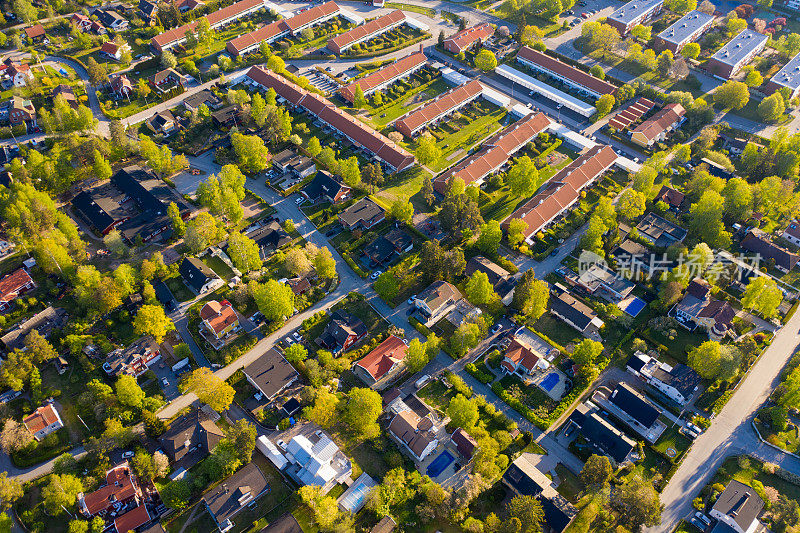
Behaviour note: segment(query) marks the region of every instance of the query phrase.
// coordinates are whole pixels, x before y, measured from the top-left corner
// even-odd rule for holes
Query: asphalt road
[[[678,521],[693,512],[692,500],[709,481],[726,458],[732,455],[750,454],[776,464],[800,476],[800,460],[775,450],[759,441],[751,425],[752,420],[779,382],[779,374],[796,350],[799,342],[800,314],[796,313],[784,327],[776,333],[772,343],[761,356],[707,431],[697,438],[681,465],[663,491],[661,498],[664,507],[661,526],[649,529],[653,533],[671,531]]]

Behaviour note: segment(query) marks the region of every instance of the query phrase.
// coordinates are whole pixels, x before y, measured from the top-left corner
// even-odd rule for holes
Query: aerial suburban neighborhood
[[[169,0],[10,0],[0,13],[0,531],[48,533],[387,533],[391,532],[496,533],[790,533],[800,531],[800,127],[800,0]]]

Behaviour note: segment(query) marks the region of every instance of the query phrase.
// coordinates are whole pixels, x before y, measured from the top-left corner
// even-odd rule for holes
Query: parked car
[[[134,457],[134,452],[132,451],[124,451],[122,454],[122,458],[125,459],[126,459]]]
[[[296,204],[298,205],[302,204],[305,200],[306,199],[302,196],[299,196],[295,201]]]
[[[292,337],[298,342],[301,342],[303,339],[303,337],[296,331],[292,333]]]
[[[169,386],[169,382],[166,377],[161,379],[162,384],[164,387],[168,387]]]
[[[416,293],[415,295],[412,295],[407,301],[408,305],[413,305],[415,300],[417,297]]]
[[[584,19],[588,19],[589,18],[589,14],[585,12],[582,12],[580,16]]]
[[[375,280],[382,274],[382,271],[380,270],[376,270],[371,274],[370,279],[374,281]]]
[[[711,519],[704,513],[700,511],[699,511],[695,513],[694,517],[696,518],[701,522],[708,528],[711,524]]]

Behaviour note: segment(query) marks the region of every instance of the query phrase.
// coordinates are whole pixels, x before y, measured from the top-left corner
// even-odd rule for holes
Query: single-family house
[[[599,414],[597,408],[582,402],[569,417],[569,423],[575,426],[580,434],[588,441],[588,445],[597,453],[608,457],[613,460],[619,465],[626,463],[631,459],[633,453],[636,449],[636,442],[614,426]]]
[[[383,390],[404,368],[404,360],[408,346],[404,340],[394,335],[390,336],[369,353],[353,365],[353,372],[365,383],[375,390]]]
[[[347,230],[352,231],[357,229],[365,231],[371,229],[381,222],[385,220],[385,210],[373,200],[368,197],[364,197],[338,214],[338,219],[341,225]]]
[[[544,530],[554,533],[561,533],[567,528],[577,514],[577,510],[571,503],[558,493],[551,479],[538,469],[534,462],[534,454],[525,452],[513,461],[502,477],[502,483],[516,495],[525,496],[532,496],[538,499],[544,512],[543,521]]]
[[[788,241],[792,243],[797,246],[800,246],[800,223],[795,219],[789,223],[786,229],[782,232],[781,236]]]
[[[139,0],[138,5],[138,12],[147,25],[151,26],[156,24],[159,9],[158,6],[158,2],[152,2],[148,0]]]
[[[543,358],[545,354],[540,354],[528,343],[523,339],[514,337],[507,348],[501,361],[501,366],[505,372],[512,373],[517,373],[521,375],[528,375],[532,374],[538,369],[543,369],[547,368],[547,363]]]
[[[41,441],[46,436],[64,427],[63,422],[56,408],[51,402],[44,406],[37,408],[34,412],[23,419],[23,423],[37,441]]]
[[[80,492],[77,496],[78,508],[85,517],[92,517],[101,513],[105,514],[112,509],[120,510],[129,507],[133,508],[138,507],[138,500],[143,496],[140,484],[136,482],[135,477],[127,461],[125,461],[106,472],[106,484],[89,493]]]
[[[414,460],[420,462],[436,449],[438,445],[437,430],[433,421],[429,416],[421,417],[411,409],[407,409],[395,414],[388,427],[389,433]]]
[[[273,157],[272,162],[273,168],[284,173],[289,173],[298,178],[303,179],[317,172],[316,165],[312,159],[293,150],[289,149],[284,149]]]
[[[140,338],[135,341],[127,347],[123,348],[118,348],[109,353],[102,366],[103,370],[110,376],[115,377],[122,375],[129,375],[137,378],[147,372],[150,366],[161,360],[161,347],[152,336],[148,335]]]
[[[167,68],[154,74],[148,78],[149,83],[159,92],[166,92],[177,87],[183,87],[183,76],[175,70],[171,68]]]
[[[5,62],[9,66],[5,69],[5,73],[10,79],[15,87],[22,87],[26,86],[29,80],[33,79],[34,76],[29,64],[23,63],[14,63],[10,59]]]
[[[759,229],[755,228],[750,230],[741,242],[741,248],[746,251],[759,255],[761,259],[773,265],[782,272],[787,272],[793,269],[800,258],[800,256],[772,242],[766,233]]]
[[[653,200],[654,203],[661,201],[665,203],[672,210],[677,212],[681,210],[685,200],[685,194],[671,187],[664,185]]]
[[[237,125],[241,125],[242,119],[242,108],[237,104],[232,104],[213,111],[211,115],[212,122],[216,128],[229,128]]]
[[[702,378],[693,369],[681,363],[671,366],[641,352],[637,351],[626,363],[627,371],[643,379],[651,386],[680,406],[685,406],[693,397],[698,390],[702,382]]]
[[[675,243],[683,241],[688,233],[685,229],[651,212],[646,215],[639,223],[636,228],[641,238],[654,245],[661,248],[666,248]]]
[[[26,42],[28,45],[41,43],[47,41],[47,37],[44,28],[42,24],[38,24],[24,28],[24,32],[26,40]]]
[[[248,382],[255,387],[266,400],[272,402],[283,391],[298,380],[299,374],[278,350],[273,347],[256,360],[244,367],[243,372]]]
[[[17,95],[13,95],[10,102],[8,116],[9,122],[12,126],[24,124],[32,127],[36,126],[37,120],[36,111],[32,102]]]
[[[68,85],[64,84],[60,84],[53,89],[52,94],[53,99],[54,99],[60,96],[64,99],[71,108],[75,109],[79,107],[79,103],[72,88]]]
[[[601,387],[593,394],[592,401],[609,412],[618,420],[652,444],[656,442],[666,429],[666,425],[658,419],[662,413],[654,404],[626,383],[620,383],[612,390],[605,386]]]
[[[313,485],[320,486],[325,493],[335,484],[349,477],[352,472],[352,464],[331,438],[320,429],[310,435],[300,434],[293,437],[287,444],[285,448],[285,454],[289,464],[285,470],[287,474],[301,485]]]
[[[130,98],[134,91],[132,83],[128,77],[124,73],[113,77],[110,82],[112,91],[120,98]]]
[[[278,221],[271,221],[271,222],[248,233],[246,236],[254,241],[259,248],[262,260],[266,260],[277,250],[292,241],[292,237],[287,233]]]
[[[5,346],[7,351],[12,351],[16,349],[23,349],[25,337],[32,331],[35,330],[42,336],[46,338],[56,329],[61,328],[65,326],[68,318],[68,313],[63,309],[50,306],[30,318],[19,324],[0,338],[0,343]]]
[[[160,134],[167,136],[175,132],[178,128],[178,122],[170,110],[164,110],[153,114],[153,116],[146,120],[146,125],[153,133]]]
[[[456,449],[463,460],[469,462],[473,456],[478,447],[477,441],[462,428],[458,427],[451,435],[451,442],[455,445]]]
[[[107,28],[117,32],[126,30],[128,26],[128,21],[116,11],[111,9],[98,9],[94,11],[93,15],[96,15],[100,23],[104,25]]]
[[[223,100],[207,89],[205,89],[186,97],[182,102],[182,105],[189,111],[197,111],[200,107],[205,104],[208,109],[213,111],[223,106]]]
[[[752,487],[735,480],[731,480],[723,492],[719,495],[710,512],[710,516],[729,528],[728,531],[733,531],[737,533],[753,533],[759,529],[760,525],[758,517],[766,504]]]
[[[190,257],[183,260],[179,268],[179,272],[183,278],[185,283],[198,294],[201,294],[215,290],[224,284],[223,280],[217,276],[215,272],[198,258]]]
[[[336,354],[345,351],[351,346],[363,338],[367,333],[367,329],[363,321],[357,317],[345,311],[337,310],[331,314],[330,320],[323,331],[320,337],[316,340],[317,344]]]
[[[99,51],[101,55],[107,57],[116,61],[120,61],[125,51],[129,51],[130,47],[126,44],[118,44],[112,41],[108,41],[102,45]]]
[[[671,268],[673,262],[668,259],[664,253],[657,253],[647,246],[637,241],[626,238],[610,253],[616,261],[617,270],[628,278],[638,279],[640,273],[648,272],[652,269],[664,267]]]
[[[227,300],[218,301],[212,300],[205,304],[201,309],[199,314],[202,321],[201,327],[210,335],[219,340],[223,340],[234,332],[240,328],[238,314]]]
[[[328,202],[335,204],[343,202],[350,198],[351,188],[337,180],[330,174],[324,171],[318,171],[314,178],[301,190],[301,194],[313,203]]]
[[[255,463],[249,463],[242,468],[224,480],[218,485],[203,495],[203,502],[208,512],[212,517],[220,532],[223,533],[233,528],[232,518],[270,490],[269,482]]]
[[[564,288],[557,285],[551,289],[550,308],[551,313],[581,333],[586,337],[596,340],[600,340],[599,331],[604,325],[604,323],[593,309],[577,299]]]
[[[399,256],[412,250],[413,248],[413,237],[401,229],[395,228],[387,233],[376,238],[364,248],[364,253],[369,259],[372,264],[381,266],[390,262],[395,256]]]
[[[187,470],[209,455],[216,445],[225,438],[225,434],[202,409],[194,409],[190,413],[183,415],[172,422],[169,428],[159,439],[160,446],[168,457],[176,470],[180,467]]]
[[[731,330],[736,311],[727,301],[717,300],[711,296],[711,284],[700,278],[695,278],[688,285],[683,299],[675,305],[674,312],[678,322],[688,329],[692,330],[698,325],[707,330],[709,337],[713,340],[719,340],[725,337]]]
[[[611,270],[604,265],[595,263],[581,273],[577,279],[577,285],[590,294],[602,297],[612,302],[618,302],[628,297],[635,287],[635,283]]]
[[[10,309],[14,300],[24,293],[34,289],[36,285],[27,270],[21,267],[0,279],[0,313]]]
[[[445,281],[436,281],[430,285],[417,296],[414,301],[414,305],[417,311],[425,320],[425,324],[432,324],[455,308],[456,304],[464,298],[457,288],[453,285]]]

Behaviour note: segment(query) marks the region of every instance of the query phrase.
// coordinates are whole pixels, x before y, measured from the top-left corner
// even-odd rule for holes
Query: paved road
[[[9,476],[16,479],[21,482],[25,482],[30,481],[47,474],[52,470],[56,457],[50,460],[32,467],[24,468],[20,468],[14,465],[7,453],[0,453],[0,471],[8,472]],[[77,458],[82,457],[86,452],[82,445],[69,450],[70,454]]]
[[[662,514],[662,525],[650,530],[652,533],[670,531],[679,520],[687,516],[693,511],[692,500],[709,481],[726,458],[732,455],[747,453],[774,463],[800,476],[800,460],[776,450],[760,442],[750,424],[757,413],[779,381],[779,374],[800,343],[800,314],[795,314],[790,320],[775,336],[771,345],[762,355],[708,430],[698,438],[663,492],[661,498],[665,508]]]

